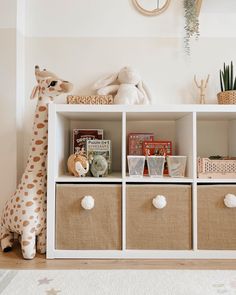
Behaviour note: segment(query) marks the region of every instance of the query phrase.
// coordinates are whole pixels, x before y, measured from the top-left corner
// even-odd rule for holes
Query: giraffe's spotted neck
[[[33,127],[33,133],[31,142],[30,147],[30,151],[27,163],[27,170],[45,170],[46,168],[47,149],[48,139],[48,104],[50,103],[51,99],[50,97],[43,97],[39,94],[38,104],[37,102]]]

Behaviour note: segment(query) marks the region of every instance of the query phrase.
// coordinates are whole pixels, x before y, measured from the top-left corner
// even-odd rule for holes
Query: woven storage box
[[[198,215],[198,249],[205,250],[236,250],[236,208],[230,208],[226,207],[224,203],[224,199],[227,194],[232,194],[236,195],[236,185],[202,185],[198,187],[197,196],[197,200],[198,205],[197,209]]]
[[[128,249],[153,250],[188,250],[192,248],[192,238],[191,195],[191,185],[142,185],[128,185],[127,190],[126,203],[127,213],[126,217],[127,223],[126,244]],[[152,201],[157,195],[161,195],[165,196],[167,203],[166,207],[160,209],[154,208]]]
[[[102,105],[109,105],[114,103],[114,100],[112,95],[87,95],[89,96],[83,95],[84,96],[76,95],[70,95],[68,96],[67,97],[67,103],[70,104],[83,104]]]
[[[218,102],[220,104],[236,104],[236,91],[232,90],[233,91],[227,91],[221,92],[217,94]]]
[[[212,160],[208,158],[199,158],[198,161],[198,177],[201,178],[216,178],[214,179],[221,178],[236,178],[236,160],[232,159],[216,160]]]
[[[56,188],[56,249],[69,250],[121,250],[121,185],[105,184],[58,184]],[[95,203],[94,208],[90,210],[85,210],[81,205],[81,201],[85,196],[93,196]]]

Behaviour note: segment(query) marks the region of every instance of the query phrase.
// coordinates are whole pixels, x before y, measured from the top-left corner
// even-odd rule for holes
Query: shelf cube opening
[[[67,160],[70,154],[73,153],[72,142],[72,133],[73,129],[103,129],[104,133],[103,139],[111,140],[112,152],[112,170],[115,174],[120,173],[121,176],[122,162],[121,164],[122,142],[122,113],[94,112],[58,112],[56,113],[55,134],[56,132],[55,139],[56,142],[55,147],[55,173],[56,177],[62,176],[68,174],[67,167]]]
[[[236,113],[209,113],[205,114],[200,112],[197,116],[197,156],[202,157],[216,156],[218,155],[223,156],[236,157]]]
[[[127,154],[129,153],[128,146],[128,135],[131,133],[154,133],[154,141],[172,141],[172,154],[175,155],[187,156],[186,177],[193,177],[193,113],[172,112],[174,113],[154,113],[150,112],[140,113],[135,112],[135,113],[131,112],[127,113],[126,132],[126,138]]]

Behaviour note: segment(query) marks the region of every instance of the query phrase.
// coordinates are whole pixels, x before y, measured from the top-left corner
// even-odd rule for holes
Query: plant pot
[[[218,104],[236,104],[236,90],[230,90],[232,91],[227,91],[221,92],[217,94],[218,102]]]

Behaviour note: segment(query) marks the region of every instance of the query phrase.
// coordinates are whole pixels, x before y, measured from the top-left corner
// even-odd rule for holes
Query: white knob
[[[82,209],[83,207],[86,210],[90,210],[94,208],[95,204],[94,198],[91,196],[84,196],[84,197],[81,202]]]
[[[162,209],[166,207],[167,204],[166,197],[162,195],[157,195],[154,199],[153,197],[152,203],[154,207],[158,209]]]
[[[224,203],[226,207],[231,208],[235,208],[236,206],[236,195],[232,194],[227,194],[224,199]]]

